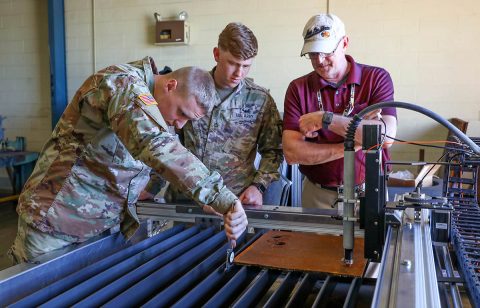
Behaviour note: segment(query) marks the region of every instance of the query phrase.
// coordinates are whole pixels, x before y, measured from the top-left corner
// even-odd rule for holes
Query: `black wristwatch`
[[[266,188],[263,184],[259,183],[253,183],[252,185],[256,187],[260,192],[262,194],[264,194],[266,190]]]
[[[322,129],[328,130],[328,128],[331,123],[333,119],[333,112],[330,112],[328,111],[323,114],[322,123]]]

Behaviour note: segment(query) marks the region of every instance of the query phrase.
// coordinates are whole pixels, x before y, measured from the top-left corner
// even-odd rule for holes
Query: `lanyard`
[[[350,89],[350,97],[348,106],[345,109],[342,115],[346,117],[350,115],[354,108],[355,85],[356,84],[351,84]],[[317,92],[317,98],[319,109],[320,111],[324,111],[323,103],[321,95],[321,91],[320,88]]]

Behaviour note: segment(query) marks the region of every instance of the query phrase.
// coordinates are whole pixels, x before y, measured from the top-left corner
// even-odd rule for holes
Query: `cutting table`
[[[445,162],[442,197],[432,197],[423,193],[419,187],[390,201],[385,200],[385,177],[380,167],[380,127],[363,127],[366,166],[365,193],[358,197],[350,187],[338,199],[346,208],[342,214],[339,209],[326,210],[278,206],[245,207],[249,221],[248,230],[241,238],[235,252],[237,256],[231,265],[227,255],[229,245],[223,232],[220,218],[205,214],[197,206],[185,204],[158,204],[151,202],[137,203],[137,215],[146,222],[143,229],[127,242],[118,232],[77,246],[39,257],[30,264],[21,264],[0,272],[0,305],[14,307],[40,306],[45,307],[130,307],[134,306],[153,307],[251,307],[462,307],[464,302],[480,308],[480,225],[476,181],[480,164],[479,150],[473,153],[459,143],[458,150],[450,149]],[[298,267],[290,262],[265,263],[261,260],[246,260],[241,257],[259,244],[272,243],[278,249],[287,244],[288,233],[306,233],[327,236],[327,241],[333,237],[342,238],[343,243],[339,257],[325,257],[325,253],[305,255],[311,263]],[[341,261],[344,266],[359,264],[363,259],[367,259],[366,268],[355,274],[344,267],[340,271],[333,268]],[[478,147],[480,139],[467,139],[470,148]],[[321,263],[326,261],[333,262],[335,266],[317,267],[315,262]],[[266,251],[259,250],[256,254],[266,258]],[[363,257],[357,253],[363,242]],[[275,260],[276,254],[268,254],[268,258]],[[301,236],[302,240],[311,236]]]
[[[367,272],[358,277],[307,271],[285,270],[258,266],[234,264],[229,271],[225,271],[226,251],[229,246],[216,218],[202,213],[198,207],[189,205],[146,203],[138,203],[138,216],[155,221],[176,221],[172,226],[159,232],[144,224],[144,232],[140,232],[130,241],[125,241],[121,234],[117,233],[62,251],[40,257],[34,264],[22,264],[0,272],[0,305],[14,307],[38,306],[47,307],[71,306],[82,307],[130,307],[134,306],[157,307],[192,307],[255,306],[278,307],[337,307],[384,307],[392,303],[412,304],[419,303],[440,303],[437,274],[431,247],[429,225],[426,220],[408,223],[388,229],[380,271],[377,279],[369,277]],[[271,206],[249,208],[246,213],[250,218],[249,233],[243,237],[236,249],[237,257],[270,229],[297,230],[338,236],[341,232],[341,222],[331,217],[331,211]],[[363,236],[360,229],[355,236]]]

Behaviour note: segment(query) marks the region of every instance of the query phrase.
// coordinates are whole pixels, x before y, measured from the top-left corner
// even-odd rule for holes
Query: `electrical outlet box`
[[[190,31],[189,24],[184,20],[162,20],[156,21],[155,44],[157,45],[180,44],[189,44],[190,36]]]

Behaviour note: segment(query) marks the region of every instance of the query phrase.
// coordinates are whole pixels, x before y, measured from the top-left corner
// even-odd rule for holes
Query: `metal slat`
[[[355,278],[350,285],[350,286],[343,308],[351,308],[355,307],[359,289],[360,289],[362,283],[362,279],[360,278]]]
[[[9,307],[27,307],[37,306],[50,299],[66,291],[84,281],[136,254],[157,244],[184,230],[185,226],[183,225],[178,225],[154,237],[146,239],[132,246],[111,255],[76,272],[64,278],[59,280],[40,290],[27,296],[13,304]]]
[[[237,293],[238,295],[238,290],[245,284],[246,284],[249,278],[249,269],[244,265],[235,275],[235,276],[226,283],[203,307],[209,308],[213,308],[226,306]]]
[[[323,283],[321,288],[312,306],[313,307],[324,307],[326,304],[326,300],[332,293],[336,286],[336,282],[331,276],[327,276]]]
[[[119,233],[102,237],[99,236],[77,246],[72,245],[43,255],[35,259],[35,264],[29,263],[22,263],[0,272],[0,307],[6,306],[19,300],[26,296],[46,287],[54,282],[80,270],[85,267],[102,259],[128,246],[124,237]],[[102,249],[97,249],[100,244]]]
[[[288,272],[282,283],[280,285],[273,293],[264,306],[266,308],[273,308],[283,306],[283,304],[295,286],[297,282],[300,277],[300,272]]]
[[[222,243],[226,241],[226,236],[224,232],[220,232],[197,246],[184,253],[166,265],[160,268],[134,285],[132,285],[126,290],[102,306],[107,308],[124,307],[129,307],[138,306],[144,302],[158,290],[161,290],[166,284],[179,275],[184,273],[202,259],[206,257],[217,247]],[[227,250],[229,244],[225,244],[222,248],[217,249],[217,255],[220,256],[219,252],[221,253]]]
[[[191,307],[195,307],[200,306],[211,291],[217,289],[222,284],[229,279],[239,270],[239,266],[234,266],[227,272],[225,272],[225,263],[224,263],[201,282],[197,285],[174,304],[171,306],[176,308]],[[252,238],[239,249],[235,253],[237,254],[242,251],[264,234],[264,230],[259,230]],[[243,243],[246,232],[243,233],[238,242]]]
[[[213,271],[215,267],[225,259],[225,250],[229,247],[228,243],[221,248],[217,250],[209,257],[192,269],[186,274],[163,290],[142,306],[143,308],[166,307],[171,306],[174,302],[174,300],[187,290],[196,285],[199,280]]]
[[[170,249],[164,252],[160,255],[136,268],[133,270],[111,282],[107,285],[82,300],[75,305],[77,307],[89,307],[98,306],[106,302],[151,273],[177,257],[185,251],[190,249],[202,241],[212,236],[214,232],[214,228],[212,227],[201,232]]]
[[[201,302],[211,291],[215,289],[219,286],[232,275],[236,273],[238,267],[233,267],[229,273],[225,273],[225,264],[222,264],[206,278],[199,284],[188,293],[183,296],[179,301],[172,305],[172,308],[196,307],[200,306],[199,302]]]
[[[65,292],[51,299],[44,304],[48,305],[67,306],[73,304],[94,292],[124,274],[156,256],[174,246],[177,245],[199,231],[199,227],[193,227],[182,232],[144,251],[139,253],[100,273],[88,279]]]
[[[286,305],[287,308],[292,308],[304,306],[303,305],[307,295],[313,287],[316,279],[313,274],[311,274],[307,273],[300,282],[294,290],[292,296]]]
[[[233,303],[232,308],[238,308],[249,307],[253,306],[255,302],[271,285],[275,279],[279,276],[279,272],[274,271],[270,271],[267,269],[263,269],[252,282],[238,300]]]

